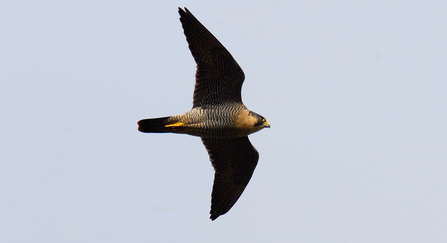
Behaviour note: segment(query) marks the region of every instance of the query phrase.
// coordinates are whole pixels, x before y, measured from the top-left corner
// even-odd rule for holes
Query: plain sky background
[[[0,242],[307,242],[447,242],[447,3],[442,1],[229,1],[1,1],[0,11]],[[273,127],[251,135],[250,139],[260,154],[260,160],[248,187],[233,208],[214,222],[209,220],[210,196],[214,172],[205,149],[199,138],[185,135],[138,133],[136,122],[140,119],[178,114],[188,111],[192,106],[195,64],[186,43],[177,12],[179,6],[186,6],[229,50],[244,70],[246,78],[243,88],[243,99],[248,108],[266,117]]]

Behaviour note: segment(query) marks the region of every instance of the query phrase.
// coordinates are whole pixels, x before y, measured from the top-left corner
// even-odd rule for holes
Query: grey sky
[[[383,1],[328,3],[324,1],[223,1],[218,4],[206,1],[7,1],[0,4],[0,181],[0,242],[354,242],[447,242],[447,2]],[[208,220],[213,171],[206,152],[199,138],[185,135],[138,133],[136,122],[140,119],[178,114],[191,109],[195,66],[182,31],[177,9],[186,6],[229,50],[244,70],[246,78],[243,88],[243,99],[248,108],[265,116],[273,127],[249,136],[261,155],[250,184],[234,207],[214,222]]]

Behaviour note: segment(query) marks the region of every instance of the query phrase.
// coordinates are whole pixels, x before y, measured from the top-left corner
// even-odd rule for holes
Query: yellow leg
[[[177,122],[177,123],[166,125],[164,126],[167,127],[180,127],[184,125],[184,123],[182,122]]]

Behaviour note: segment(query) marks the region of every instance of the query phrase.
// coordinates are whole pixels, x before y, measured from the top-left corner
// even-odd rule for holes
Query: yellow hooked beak
[[[270,124],[266,121],[264,123],[264,127],[269,128],[270,128]]]

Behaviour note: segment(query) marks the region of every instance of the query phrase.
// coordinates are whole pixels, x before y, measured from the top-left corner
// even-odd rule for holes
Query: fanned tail
[[[176,132],[180,132],[180,130],[182,130],[183,123],[177,121],[173,117],[169,116],[169,117],[156,118],[152,119],[144,119],[139,121],[138,124],[139,125],[138,130],[142,132],[149,133],[159,133]]]

